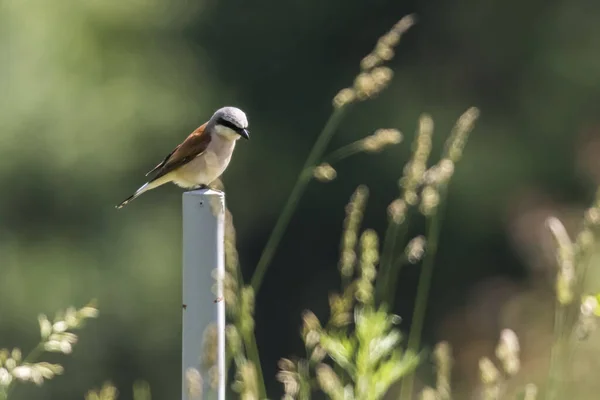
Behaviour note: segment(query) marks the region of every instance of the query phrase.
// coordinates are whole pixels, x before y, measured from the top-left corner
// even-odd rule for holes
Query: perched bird
[[[237,140],[241,137],[249,140],[248,122],[245,113],[240,109],[233,107],[225,107],[216,111],[209,120],[194,131],[180,144],[146,175],[155,174],[153,178],[143,185],[132,195],[115,207],[121,208],[145,192],[167,183],[172,182],[181,187],[190,189],[206,187],[220,176],[228,166]]]

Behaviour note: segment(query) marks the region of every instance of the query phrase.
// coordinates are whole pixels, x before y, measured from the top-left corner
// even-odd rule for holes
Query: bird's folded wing
[[[186,164],[196,157],[204,152],[210,143],[211,137],[208,133],[205,133],[205,128],[207,124],[205,123],[193,132],[179,145],[156,166],[145,175],[147,176],[157,171],[157,175],[152,180],[157,179],[178,168]]]

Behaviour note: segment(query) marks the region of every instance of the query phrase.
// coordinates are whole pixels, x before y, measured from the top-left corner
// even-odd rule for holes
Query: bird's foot
[[[213,185],[213,186],[205,184],[202,184],[195,186],[190,190],[212,190],[217,192],[221,192],[223,191],[219,189],[217,185]]]
[[[194,190],[209,189],[211,188],[207,185],[205,184],[201,184],[196,186],[192,189]]]

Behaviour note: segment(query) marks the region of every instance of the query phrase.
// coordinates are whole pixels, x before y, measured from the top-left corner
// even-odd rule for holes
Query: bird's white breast
[[[222,137],[218,134],[214,134],[206,150],[191,161],[177,170],[173,181],[179,186],[186,188],[194,187],[202,184],[207,185],[217,179],[225,170],[230,162],[236,141]]]

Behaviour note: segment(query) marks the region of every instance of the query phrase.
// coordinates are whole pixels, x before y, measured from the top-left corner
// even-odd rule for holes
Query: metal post
[[[223,299],[222,278],[225,272],[224,261],[224,220],[225,200],[224,193],[208,189],[203,189],[183,193],[183,303],[182,350],[182,400],[203,399],[214,398],[215,390],[210,387],[210,378],[208,372],[201,363],[203,338],[204,331],[212,322],[217,324],[217,351],[216,366],[218,374],[218,386],[216,392],[218,400],[225,400],[226,375],[225,370],[225,307]],[[217,292],[213,291],[216,276]]]

